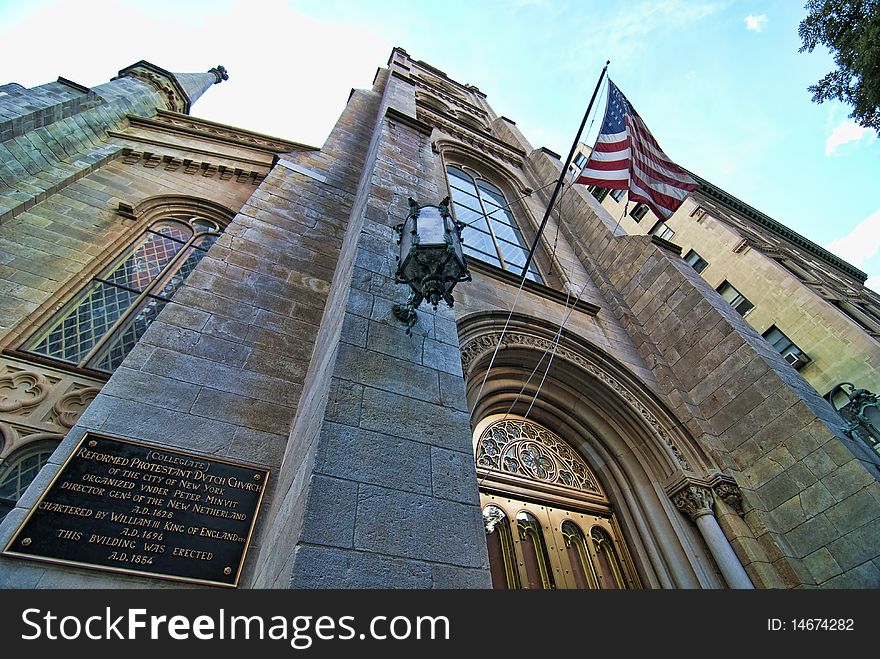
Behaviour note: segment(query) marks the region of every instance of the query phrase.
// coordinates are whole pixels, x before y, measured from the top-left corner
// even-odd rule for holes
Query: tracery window
[[[468,256],[520,274],[525,264],[530,247],[519,229],[503,193],[498,187],[476,174],[456,166],[447,166],[447,173],[451,191],[453,213],[458,221],[464,223],[466,227],[462,234],[463,240],[463,250]],[[542,279],[533,260],[526,278],[542,284]]]
[[[57,442],[40,441],[24,447],[13,453],[0,468],[0,521],[15,504],[45,464],[57,446]]]
[[[611,505],[596,477],[581,455],[559,436],[529,420],[511,415],[497,416],[483,420],[476,428],[476,463],[493,586],[504,589],[527,588],[531,589],[584,588],[616,589],[638,587],[633,568],[622,540]]]
[[[80,367],[109,373],[117,368],[185,279],[194,269],[220,235],[222,227],[215,221],[193,216],[178,216],[157,221],[151,225],[110,264],[88,282],[73,299],[23,343],[23,351]]]

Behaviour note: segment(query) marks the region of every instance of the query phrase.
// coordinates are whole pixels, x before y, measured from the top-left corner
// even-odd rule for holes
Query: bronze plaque
[[[269,469],[88,432],[59,471],[4,550],[5,555],[63,564],[202,584],[236,587],[269,475]]]

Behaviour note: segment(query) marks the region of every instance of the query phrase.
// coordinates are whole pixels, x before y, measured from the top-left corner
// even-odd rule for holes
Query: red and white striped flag
[[[698,187],[698,183],[666,156],[639,115],[613,82],[609,79],[608,101],[602,126],[593,151],[576,182],[612,189],[629,190],[629,200],[645,203],[658,217],[666,219],[681,205],[689,193]]]

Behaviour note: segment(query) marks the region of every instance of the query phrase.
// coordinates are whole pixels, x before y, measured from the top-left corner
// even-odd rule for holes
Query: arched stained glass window
[[[15,451],[0,468],[0,520],[12,508],[36,476],[39,471],[46,463],[54,450],[57,446],[57,442],[40,441]]]
[[[510,528],[510,522],[506,515],[498,506],[488,505],[483,510],[483,517],[486,534],[492,580],[494,589],[516,589],[520,588],[519,576],[516,567],[516,562],[513,539]]]
[[[535,517],[529,513],[522,511],[517,514],[516,519],[527,582],[524,587],[531,589],[552,589],[556,587],[544,538],[541,525]]]
[[[73,365],[110,373],[118,367],[183,281],[194,269],[220,234],[223,228],[215,221],[194,217],[174,217],[155,222],[115,260],[95,277],[66,305],[24,343],[22,350]]]
[[[585,537],[581,529],[573,522],[566,520],[561,524],[561,529],[568,556],[573,578],[578,589],[598,589],[598,582]]]
[[[626,588],[619,560],[610,535],[600,527],[596,526],[591,529],[591,536],[598,561],[600,576],[600,589],[617,589]]]
[[[457,220],[466,226],[462,234],[464,253],[471,257],[519,274],[522,272],[530,248],[519,229],[502,191],[490,182],[457,166],[447,166],[447,173],[450,186],[453,212]],[[533,260],[526,277],[541,284],[543,282]]]

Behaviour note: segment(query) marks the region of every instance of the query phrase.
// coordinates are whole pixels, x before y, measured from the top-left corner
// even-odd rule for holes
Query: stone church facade
[[[9,547],[88,432],[271,470],[237,586],[244,588],[771,588],[880,586],[880,460],[865,441],[849,435],[832,407],[667,242],[657,236],[627,234],[587,189],[569,188],[549,221],[524,284],[518,277],[562,164],[551,152],[531,146],[512,120],[496,115],[481,92],[396,48],[368,90],[354,90],[332,133],[320,149],[194,118],[189,107],[227,73],[174,74],[144,61],[126,68],[111,82],[89,89],[64,79],[31,90],[4,84],[0,98],[0,494],[8,506],[0,530],[0,547]],[[436,205],[447,196],[462,230],[472,280],[455,286],[455,307],[422,305],[410,333],[393,311],[408,293],[396,280],[396,227],[408,216],[410,199]],[[177,582],[115,571],[1,556],[0,586],[21,588],[160,587]]]

